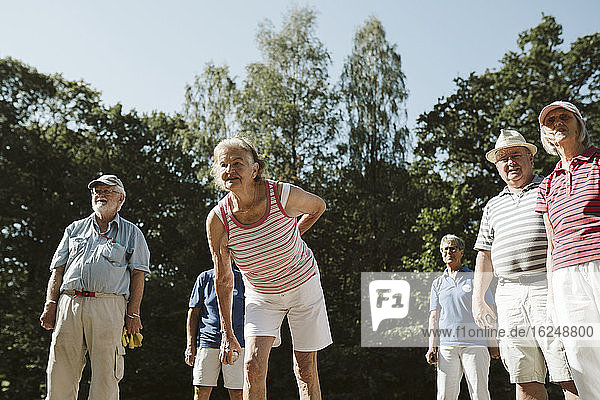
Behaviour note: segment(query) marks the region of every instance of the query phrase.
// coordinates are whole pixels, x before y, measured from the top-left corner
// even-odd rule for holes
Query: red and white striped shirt
[[[591,145],[584,153],[573,158],[569,166],[564,166],[560,160],[555,169],[540,185],[535,212],[547,213],[553,228],[553,241],[554,247],[552,255],[553,270],[600,259],[600,150]]]
[[[300,286],[313,276],[317,270],[317,263],[311,250],[302,239],[298,228],[297,219],[286,214],[278,194],[277,182],[265,179],[266,191],[266,211],[263,217],[255,223],[248,225],[240,223],[233,215],[228,198],[231,194],[224,197],[214,210],[224,223],[228,239],[228,246],[232,259],[237,265],[245,279],[254,291],[265,294],[276,294],[285,292]]]

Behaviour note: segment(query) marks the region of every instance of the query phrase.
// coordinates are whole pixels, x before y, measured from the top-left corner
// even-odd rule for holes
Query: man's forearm
[[[493,268],[491,260],[491,253],[488,251],[479,251],[476,258],[475,279],[473,291],[473,300],[478,301],[485,301],[485,294],[487,291],[492,280],[493,272]]]
[[[60,294],[60,288],[62,284],[62,280],[64,272],[65,266],[63,265],[53,269],[49,280],[46,295],[46,303],[56,303]]]
[[[128,304],[127,309],[127,313],[130,315],[137,314],[139,317],[140,313],[141,303],[143,295],[145,278],[145,273],[141,270],[135,269],[131,271],[130,282],[130,295]]]
[[[191,308],[188,311],[186,330],[187,346],[195,344],[198,330],[199,314],[199,309]]]

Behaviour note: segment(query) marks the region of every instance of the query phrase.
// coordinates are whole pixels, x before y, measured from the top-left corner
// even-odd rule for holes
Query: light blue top
[[[430,300],[430,311],[440,310],[439,324],[440,334],[438,344],[448,346],[467,346],[480,345],[487,346],[490,332],[486,332],[476,325],[472,314],[472,297],[474,285],[474,272],[464,265],[457,273],[454,279],[449,275],[447,268],[432,284]],[[491,291],[488,287],[485,297],[487,304],[495,304]]]
[[[145,238],[137,226],[117,215],[109,224],[107,231],[100,234],[99,227],[95,220],[94,213],[86,218],[73,222],[67,227],[55,253],[50,266],[51,270],[65,264],[61,291],[70,290],[90,291],[119,294],[129,297],[130,271],[136,269],[149,273],[149,260],[150,254]]]

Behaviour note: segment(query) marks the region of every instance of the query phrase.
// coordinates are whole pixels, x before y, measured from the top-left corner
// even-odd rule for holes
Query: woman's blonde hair
[[[260,158],[254,145],[248,138],[241,136],[234,136],[234,137],[223,139],[215,146],[213,154],[214,156],[214,160],[210,172],[217,186],[221,189],[225,190],[225,186],[219,172],[219,167],[218,154],[222,151],[229,148],[238,148],[247,152],[252,158],[253,162],[258,163],[259,167],[257,174],[254,178],[255,181],[259,181],[263,179],[263,174],[267,167],[266,161],[262,158]]]

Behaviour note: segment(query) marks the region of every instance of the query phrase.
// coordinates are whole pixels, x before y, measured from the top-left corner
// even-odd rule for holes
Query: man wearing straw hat
[[[534,329],[547,325],[546,316],[547,291],[546,264],[547,241],[543,219],[535,211],[538,189],[543,177],[533,174],[533,158],[537,151],[536,146],[527,142],[521,134],[514,130],[502,130],[494,149],[486,153],[486,159],[494,164],[507,186],[496,196],[489,200],[484,209],[475,248],[478,252],[476,263],[473,299],[473,315],[477,326],[493,328],[497,324],[501,357],[510,377],[511,383],[516,383],[516,399],[548,399],[544,384],[546,379],[547,365],[551,381],[561,384],[566,399],[575,399],[577,392],[571,376],[562,344],[557,338],[540,337]],[[497,316],[484,299],[484,295],[492,280],[493,274],[498,277],[498,285],[495,297],[498,312]]]

